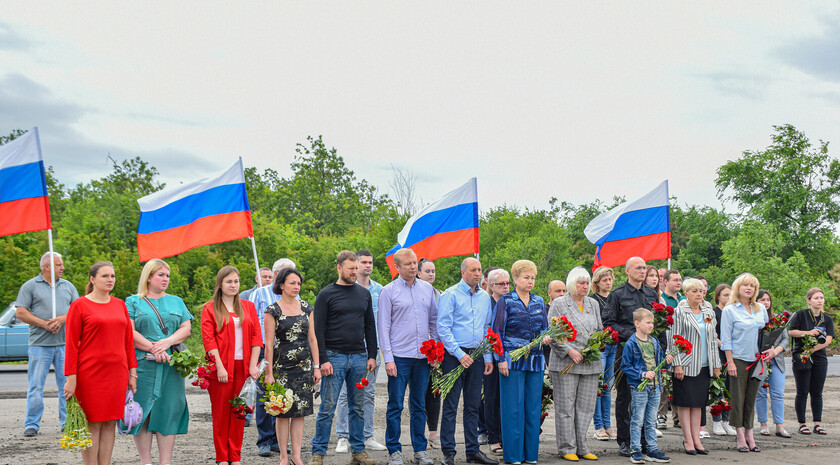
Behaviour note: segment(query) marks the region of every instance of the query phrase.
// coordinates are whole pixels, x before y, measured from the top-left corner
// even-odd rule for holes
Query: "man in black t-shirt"
[[[377,336],[370,292],[355,282],[359,264],[355,253],[345,250],[338,254],[336,267],[339,279],[321,290],[316,299],[314,313],[314,328],[318,345],[318,358],[321,366],[315,364],[315,369],[320,369],[322,374],[321,403],[316,422],[316,430],[312,442],[312,457],[309,465],[322,465],[330,437],[337,400],[343,383],[347,393],[349,412],[349,441],[352,454],[351,465],[374,465],[375,461],[365,452],[363,429],[364,425],[363,412],[364,390],[357,388],[356,383],[375,383],[376,379],[367,379],[368,373],[376,369]]]
[[[644,285],[646,270],[645,261],[639,257],[632,257],[626,263],[627,282],[613,290],[608,297],[606,307],[603,311],[604,317],[603,323],[604,327],[611,326],[618,331],[620,344],[616,345],[616,360],[615,364],[616,388],[617,393],[615,414],[617,426],[617,439],[620,455],[630,457],[630,387],[620,370],[623,345],[635,332],[635,326],[633,322],[633,314],[636,309],[643,308],[652,309],[652,303],[660,301],[656,291]]]

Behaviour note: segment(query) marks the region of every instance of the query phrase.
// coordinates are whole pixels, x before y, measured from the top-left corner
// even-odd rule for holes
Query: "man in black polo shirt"
[[[315,366],[322,373],[321,403],[316,422],[316,430],[312,442],[312,457],[309,465],[321,465],[329,442],[336,405],[342,384],[346,387],[349,411],[349,440],[352,454],[351,465],[374,465],[375,461],[365,452],[363,429],[364,424],[362,404],[364,399],[364,391],[356,388],[356,383],[376,368],[377,338],[375,320],[370,292],[355,282],[359,264],[356,253],[345,250],[338,254],[337,261],[338,280],[321,290],[316,298],[314,314],[314,326],[318,346],[320,366]],[[376,383],[375,378],[367,381]]]
[[[625,270],[628,277],[627,282],[613,290],[608,297],[603,322],[604,326],[611,326],[618,331],[620,343],[616,347],[616,359],[615,368],[617,397],[615,414],[617,425],[617,439],[620,449],[619,454],[626,457],[630,457],[630,388],[624,375],[619,377],[623,345],[635,331],[635,327],[633,323],[633,312],[639,308],[652,309],[652,303],[660,301],[656,291],[644,285],[646,270],[645,261],[639,257],[632,257],[626,263]]]

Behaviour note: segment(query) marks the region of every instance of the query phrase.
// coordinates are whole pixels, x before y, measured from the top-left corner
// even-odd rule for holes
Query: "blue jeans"
[[[770,390],[770,395],[773,420],[775,424],[783,424],[785,374],[776,366],[775,358],[767,365],[773,368],[768,380],[771,387],[767,388],[759,387],[756,399],[756,410],[759,422],[763,423],[767,423],[767,391]]]
[[[660,398],[660,385],[649,385],[639,392],[636,387],[630,386],[631,394],[631,414],[630,437],[630,445],[631,451],[637,452],[641,452],[642,448],[641,444],[642,432],[644,430],[647,451],[652,452],[658,449],[657,445],[656,428],[657,414]]]
[[[463,390],[463,430],[466,456],[471,457],[480,451],[478,440],[479,409],[481,408],[481,393],[483,381],[484,365],[483,360],[478,359],[455,380],[452,388],[443,401],[440,431],[441,450],[445,456],[455,454],[455,434],[457,414],[459,399]],[[442,363],[442,368],[444,375],[460,365],[460,361],[447,352]],[[462,348],[468,354],[471,349]]]
[[[43,393],[45,382],[51,366],[55,368],[55,379],[58,390],[59,412],[60,425],[62,430],[65,422],[66,412],[66,405],[63,393],[65,381],[64,368],[65,346],[29,346],[28,353],[29,360],[28,369],[28,385],[26,412],[24,427],[26,429],[33,428],[40,431],[40,422],[44,410]]]
[[[370,383],[364,390],[364,403],[363,407],[364,421],[364,438],[366,439],[374,436],[374,424],[373,426],[375,403],[375,396],[376,390],[375,381],[377,377],[379,366],[379,356],[377,356],[377,368],[372,372],[368,376]],[[338,400],[336,410],[336,433],[339,438],[348,438],[348,407],[347,402],[346,389],[342,387]],[[360,381],[357,379],[354,383]]]
[[[503,461],[510,463],[526,461],[537,461],[539,448],[539,433],[542,402],[542,392],[544,372],[540,371],[531,371],[509,370],[509,376],[495,375],[499,377],[500,399],[504,399],[505,405],[501,410],[501,429],[503,449]]]
[[[368,358],[366,353],[352,354],[341,354],[327,349],[326,354],[333,369],[333,374],[321,379],[321,402],[319,411],[317,416],[315,434],[312,440],[312,454],[318,454],[325,455],[329,443],[333,420],[340,391],[344,387],[348,394],[350,432],[349,436],[350,448],[353,453],[365,451],[363,431],[364,422],[362,405],[365,394],[354,385],[366,374],[366,366]]]
[[[276,417],[268,414],[265,410],[263,402],[257,402],[254,415],[256,420],[256,424],[258,431],[258,438],[256,444],[259,447],[264,445],[269,446],[278,446],[278,442],[276,433],[275,424]],[[264,349],[261,349],[260,356],[260,360],[264,359]],[[270,363],[266,370],[271,370],[272,364]],[[261,394],[258,394],[258,398],[262,395]]]
[[[397,373],[396,377],[388,376],[388,398],[386,418],[386,444],[389,454],[398,451],[403,451],[400,441],[401,431],[401,419],[404,403],[406,386],[409,390],[410,434],[413,452],[426,451],[427,443],[425,436],[426,413],[425,408],[425,394],[429,382],[430,368],[426,359],[419,359],[394,357]]]
[[[611,411],[611,398],[609,390],[606,394],[596,399],[595,411],[593,419],[595,429],[602,429],[611,427],[610,415]],[[603,369],[604,378],[606,383],[611,386],[614,373],[613,366],[615,362],[616,352],[616,345],[607,345],[600,357]]]

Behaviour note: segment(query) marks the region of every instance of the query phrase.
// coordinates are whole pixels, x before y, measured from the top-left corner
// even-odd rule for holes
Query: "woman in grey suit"
[[[672,405],[678,407],[684,439],[684,450],[688,455],[709,454],[700,441],[700,425],[709,394],[711,376],[720,377],[721,363],[717,353],[716,320],[711,304],[703,299],[706,287],[699,279],[690,278],[683,281],[683,290],[687,298],[680,302],[674,312],[674,322],[670,330],[670,335],[679,335],[691,342],[693,348],[690,354],[680,353],[676,355],[672,364],[674,370],[673,397]],[[674,349],[674,341],[669,339],[669,352]]]
[[[555,422],[558,452],[565,460],[576,461],[580,459],[597,460],[597,456],[591,453],[586,443],[586,432],[593,418],[597,397],[599,377],[602,369],[600,360],[584,365],[581,351],[586,345],[591,335],[603,329],[599,305],[596,300],[588,296],[590,285],[590,274],[582,267],[577,267],[570,271],[566,281],[568,294],[553,301],[548,314],[549,318],[565,316],[577,330],[576,341],[561,343],[554,341],[550,344],[552,353],[549,364],[549,373],[554,389]],[[571,363],[575,364],[566,375],[559,373]]]

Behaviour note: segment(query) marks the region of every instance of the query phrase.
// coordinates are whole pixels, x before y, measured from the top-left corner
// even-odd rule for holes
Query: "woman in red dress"
[[[232,266],[224,266],[217,275],[213,299],[204,305],[201,319],[202,339],[205,350],[216,362],[216,372],[210,375],[208,391],[210,395],[214,444],[217,462],[229,462],[233,465],[240,465],[242,443],[244,430],[244,420],[240,420],[232,413],[230,401],[238,395],[247,377],[259,378],[260,374],[257,366],[261,349],[263,345],[260,325],[253,302],[239,299],[240,276],[237,268]]]
[[[115,284],[115,273],[111,262],[98,262],[90,268],[86,294],[72,303],[68,311],[66,323],[65,373],[67,377],[63,394],[68,400],[74,393],[87,418],[92,442],[92,446],[82,452],[84,465],[103,465],[110,464],[115,438],[116,421],[123,418],[126,394],[128,387],[135,393],[137,379],[132,327],[124,301],[109,295]]]

